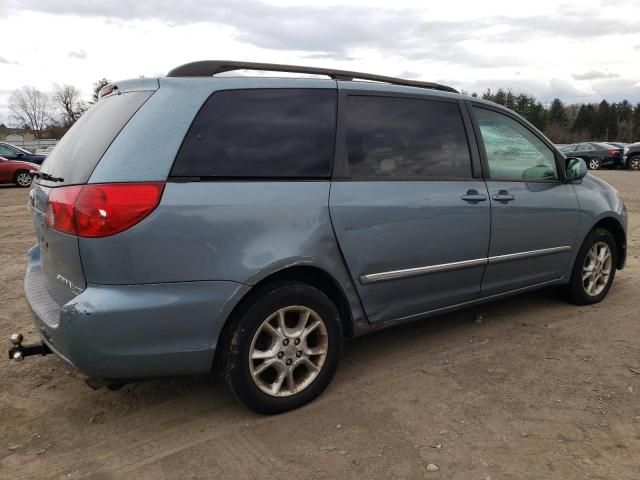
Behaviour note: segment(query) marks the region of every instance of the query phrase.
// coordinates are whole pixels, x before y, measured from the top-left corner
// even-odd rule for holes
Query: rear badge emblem
[[[74,293],[78,294],[82,292],[82,289],[74,285],[71,281],[59,274],[58,273],[56,279],[71,289]]]

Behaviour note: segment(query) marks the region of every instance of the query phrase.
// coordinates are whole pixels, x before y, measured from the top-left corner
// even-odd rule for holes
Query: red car
[[[13,183],[21,187],[30,187],[32,180],[32,175],[30,171],[39,169],[39,165],[30,162],[15,160],[9,160],[3,157],[0,157],[0,184],[9,183]]]

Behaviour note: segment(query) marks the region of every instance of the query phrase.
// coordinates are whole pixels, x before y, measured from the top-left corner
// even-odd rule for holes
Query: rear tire
[[[617,261],[616,243],[614,237],[608,230],[601,228],[596,228],[588,234],[579,251],[573,267],[570,282],[566,287],[566,291],[569,301],[578,305],[586,305],[598,303],[604,299],[610,288],[615,276]]]
[[[589,169],[592,170],[597,170],[601,168],[602,164],[600,159],[596,158],[590,158],[587,164]]]
[[[338,311],[332,301],[320,290],[300,282],[280,282],[257,291],[232,319],[223,336],[221,364],[223,375],[230,389],[240,401],[253,411],[263,414],[277,414],[297,408],[313,400],[325,390],[336,372],[342,347],[343,333]]]
[[[32,182],[32,178],[31,174],[27,171],[17,171],[14,177],[14,183],[19,186],[25,188],[31,187],[30,186]]]
[[[628,167],[630,170],[634,170],[636,171],[640,170],[640,156],[633,156],[635,157],[631,157],[628,161]]]

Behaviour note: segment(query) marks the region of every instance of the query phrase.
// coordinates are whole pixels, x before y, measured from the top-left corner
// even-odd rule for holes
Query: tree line
[[[92,100],[88,102],[82,99],[81,92],[76,86],[53,84],[53,89],[49,94],[30,86],[25,86],[12,92],[9,98],[10,122],[13,127],[32,130],[37,138],[41,138],[44,132],[51,132],[55,138],[60,138],[81,116],[90,106],[98,100],[98,95],[101,88],[111,82],[104,78],[93,84],[93,91]],[[6,127],[0,123],[0,128]]]
[[[612,103],[603,100],[599,103],[575,104],[564,104],[558,97],[548,105],[544,105],[533,96],[526,93],[514,93],[510,90],[501,88],[495,91],[489,89],[482,93],[480,97],[507,107],[524,117],[542,131],[555,143],[573,143],[583,141],[610,141],[629,142],[640,141],[640,103],[633,105],[628,100]],[[13,92],[9,99],[9,108],[11,112],[11,121],[14,126],[33,130],[39,139],[44,131],[51,131],[55,138],[60,138],[98,98],[99,90],[110,82],[104,78],[94,83],[92,101],[86,102],[82,99],[80,90],[71,85],[61,85],[55,84],[52,93],[45,93],[33,87],[26,86]],[[471,93],[472,97],[479,97],[478,93]]]
[[[495,92],[488,89],[482,94],[481,98],[503,105],[521,115],[542,131],[555,143],[574,143],[584,141],[602,141],[631,143],[635,141],[640,141],[640,103],[633,105],[627,100],[611,103],[605,100],[598,103],[574,104],[564,104],[560,99],[556,98],[548,106],[544,105],[533,96],[523,93],[514,93],[509,90],[499,89]],[[473,97],[478,97],[478,93],[471,93]]]

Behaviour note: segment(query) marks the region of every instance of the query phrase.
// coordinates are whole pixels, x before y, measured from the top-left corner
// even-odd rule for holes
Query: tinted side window
[[[439,101],[367,96],[350,96],[348,100],[346,134],[348,162],[352,178],[408,178],[441,177],[446,178],[471,177],[471,165],[469,149],[459,108],[455,103]]]
[[[594,151],[595,149],[593,146],[587,143],[583,143],[578,145],[577,151]]]
[[[257,89],[253,90],[232,90],[216,92],[205,103],[196,117],[186,136],[175,161],[171,175],[176,176],[256,177],[329,177],[334,148],[337,96],[336,90],[314,89]]]
[[[490,175],[491,179],[516,180],[547,180],[558,179],[553,151],[540,139],[520,123],[505,115],[486,109],[474,107],[474,113],[479,125],[489,164]]]

